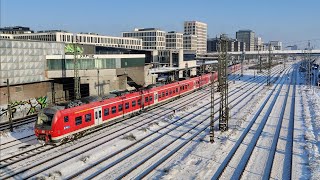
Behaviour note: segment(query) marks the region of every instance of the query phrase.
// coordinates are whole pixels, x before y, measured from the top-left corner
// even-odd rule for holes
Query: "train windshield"
[[[38,118],[36,124],[39,127],[51,127],[52,122],[54,115],[55,114],[51,114],[40,112],[38,114]]]

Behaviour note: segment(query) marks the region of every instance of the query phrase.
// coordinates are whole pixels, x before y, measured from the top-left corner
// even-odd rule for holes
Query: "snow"
[[[241,135],[251,122],[255,114],[267,98],[275,84],[271,87],[267,87],[261,81],[266,78],[253,78],[254,70],[246,70],[242,78],[231,83],[229,92],[233,95],[229,98],[231,118],[229,124],[229,131],[222,133],[217,130],[218,122],[215,123],[215,143],[211,144],[208,137],[209,131],[207,120],[189,132],[190,128],[207,119],[209,114],[210,91],[204,89],[170,103],[165,108],[159,108],[151,110],[124,123],[118,124],[69,143],[57,147],[45,146],[46,152],[35,154],[31,157],[11,166],[10,170],[17,172],[41,162],[45,163],[19,175],[19,177],[33,177],[53,179],[63,179],[92,165],[107,157],[109,158],[76,178],[81,180],[101,171],[97,179],[114,179],[140,162],[144,163],[123,179],[130,179],[138,176],[146,169],[153,168],[155,163],[160,162],[163,157],[170,157],[149,174],[145,179],[211,179],[228,154],[235,145]],[[292,169],[292,179],[320,179],[320,89],[308,90],[304,83],[303,73],[297,73],[297,85],[295,111]],[[280,137],[277,144],[271,174],[271,179],[282,179],[286,177],[286,166],[292,165],[286,160],[290,150],[288,146],[290,110],[292,102],[293,86],[290,86],[289,96],[285,108],[283,122],[279,124],[279,117],[286,93],[289,86],[285,83],[264,126],[243,174],[242,179],[261,179],[265,169],[276,128],[280,125]],[[20,143],[19,139],[33,134],[33,123],[15,129],[13,133],[9,132],[0,133],[0,140],[2,144],[18,140],[17,146],[10,147],[0,154],[2,159],[11,155],[22,152],[35,147],[41,147],[34,141]],[[267,112],[267,108],[264,108],[225,170],[222,174],[221,179],[230,179],[236,171],[240,161],[251,142],[254,135]],[[192,97],[207,93],[206,98],[191,101],[184,106],[183,101]],[[269,106],[281,84],[277,88],[265,106]],[[6,176],[7,171],[3,169],[0,172],[0,178]],[[159,150],[158,154],[144,162],[146,157],[152,155]],[[18,151],[19,147],[27,144],[32,146]],[[185,140],[195,136],[191,142],[184,144]],[[255,81],[255,83],[238,88],[250,81]],[[182,147],[178,152],[172,153],[174,149]],[[132,146],[127,150],[121,150],[127,146]],[[174,115],[171,109],[178,109]],[[110,167],[107,171],[102,171],[105,167]],[[265,76],[263,73],[255,76]],[[172,142],[167,148],[163,147]],[[216,112],[219,105],[215,105]],[[113,156],[116,151],[120,153]],[[46,170],[50,165],[55,165]],[[215,93],[216,99],[219,93]],[[276,67],[281,70],[282,66]],[[233,90],[237,90],[236,94]],[[135,124],[139,120],[143,120]]]

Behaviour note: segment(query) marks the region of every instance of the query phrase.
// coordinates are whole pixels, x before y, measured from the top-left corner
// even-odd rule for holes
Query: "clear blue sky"
[[[0,26],[11,26],[15,25],[28,26],[35,30],[61,29],[73,32],[94,32],[102,34],[120,36],[122,31],[129,31],[136,27],[154,27],[169,31],[174,30],[183,32],[183,22],[186,20],[196,20],[208,23],[208,33],[210,37],[214,37],[218,34],[223,33],[229,34],[229,36],[234,37],[237,30],[242,29],[251,29],[255,31],[257,35],[262,37],[265,42],[271,40],[280,40],[284,42],[293,42],[310,39],[320,39],[320,0],[112,0],[29,0],[1,0],[1,19]],[[319,48],[319,40],[314,40],[313,43]]]

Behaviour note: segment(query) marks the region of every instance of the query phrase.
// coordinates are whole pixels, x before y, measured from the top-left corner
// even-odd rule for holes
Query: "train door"
[[[95,125],[101,124],[102,122],[102,107],[97,107],[99,108],[95,108],[94,111]]]
[[[154,104],[158,103],[158,92],[154,92]]]

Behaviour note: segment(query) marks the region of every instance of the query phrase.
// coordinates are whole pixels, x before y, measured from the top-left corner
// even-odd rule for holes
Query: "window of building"
[[[87,122],[91,121],[91,113],[87,114],[85,116],[85,121]]]
[[[75,124],[78,125],[82,124],[82,116],[79,116],[75,118]]]

